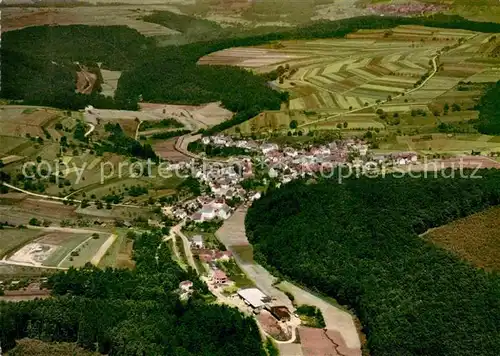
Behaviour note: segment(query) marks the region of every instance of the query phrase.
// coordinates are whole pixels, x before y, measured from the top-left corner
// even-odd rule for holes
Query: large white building
[[[240,289],[237,293],[245,302],[247,304],[253,308],[256,309],[263,307],[266,303],[270,301],[270,298],[263,293],[263,292],[256,288],[248,288],[244,289]]]

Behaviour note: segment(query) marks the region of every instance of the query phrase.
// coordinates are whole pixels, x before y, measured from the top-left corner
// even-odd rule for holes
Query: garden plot
[[[477,83],[481,83],[496,82],[500,79],[500,64],[497,68],[493,68],[485,70],[479,73],[473,75],[464,80],[469,81]]]

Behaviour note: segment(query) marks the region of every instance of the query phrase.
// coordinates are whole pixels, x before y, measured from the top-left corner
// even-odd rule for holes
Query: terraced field
[[[460,30],[429,28],[418,26],[401,26],[390,30],[365,30],[351,34],[342,39],[326,39],[306,41],[285,41],[249,48],[234,48],[213,53],[200,59],[199,63],[211,65],[226,64],[239,66],[263,73],[280,68],[281,76],[271,84],[277,88],[289,91],[291,95],[289,105],[280,112],[264,113],[253,122],[241,124],[241,132],[273,131],[287,129],[290,120],[297,120],[300,130],[310,130],[330,127],[334,130],[339,122],[352,120],[351,129],[376,128],[390,128],[374,114],[379,108],[389,113],[405,114],[416,108],[432,113],[436,104],[455,103],[465,107],[470,107],[474,98],[481,94],[480,90],[460,91],[459,87],[463,82],[482,83],[495,82],[500,79],[500,60],[490,55],[494,40],[493,35]],[[474,118],[477,113],[472,111],[469,118]],[[359,125],[364,115],[365,123]]]

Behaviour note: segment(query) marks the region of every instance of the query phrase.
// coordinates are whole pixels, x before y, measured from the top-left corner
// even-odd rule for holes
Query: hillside
[[[417,235],[429,229],[500,203],[499,183],[500,175],[497,171],[481,171],[482,179],[464,179],[393,177],[351,179],[340,184],[335,180],[325,180],[309,186],[303,182],[290,183],[255,202],[248,213],[246,221],[247,234],[256,251],[255,255],[265,264],[311,288],[316,289],[355,309],[367,335],[372,356],[391,355],[465,356],[473,354],[478,356],[494,355],[500,353],[500,335],[496,326],[500,316],[500,303],[497,297],[500,292],[500,277],[477,270],[448,252],[420,239]]]

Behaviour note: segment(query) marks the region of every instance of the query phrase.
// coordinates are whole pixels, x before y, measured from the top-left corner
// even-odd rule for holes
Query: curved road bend
[[[286,306],[292,311],[294,308],[290,300],[281,290],[276,287],[277,278],[272,275],[263,267],[254,261],[250,262],[242,260],[234,250],[233,246],[249,244],[248,240],[246,236],[244,222],[247,210],[247,207],[239,207],[230,218],[225,221],[223,225],[216,233],[216,237],[225,245],[228,250],[232,252],[237,263],[240,267],[256,284],[256,286],[269,296],[276,298],[277,302]],[[331,304],[301,288],[289,282],[281,282],[280,287],[292,293],[298,303],[313,305],[320,309],[324,317],[326,325],[325,330],[339,333],[350,353],[361,355],[361,344],[357,330],[353,318],[350,314],[334,305]]]

